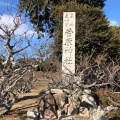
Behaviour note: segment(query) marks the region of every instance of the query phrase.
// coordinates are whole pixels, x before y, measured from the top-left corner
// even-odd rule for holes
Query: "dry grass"
[[[36,108],[38,99],[39,99],[39,94],[41,90],[46,88],[47,86],[46,82],[42,80],[37,82],[34,87],[31,91],[32,92],[20,94],[19,98],[16,103],[12,106],[11,111],[5,114],[0,117],[0,120],[25,120],[26,118],[26,114],[28,109],[32,109]],[[37,77],[41,78],[41,74],[37,73],[36,72],[37,76]]]

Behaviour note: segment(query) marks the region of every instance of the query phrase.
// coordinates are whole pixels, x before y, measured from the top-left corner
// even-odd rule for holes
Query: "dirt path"
[[[41,78],[41,77],[43,73],[41,73],[43,72],[36,72],[35,74],[36,78],[40,79],[42,81],[40,81],[35,85],[34,89],[32,89],[30,93],[24,93],[20,95],[18,100],[12,107],[11,111],[7,114],[4,115],[0,117],[0,120],[26,120],[26,114],[28,109],[32,109],[36,108],[37,102],[39,98],[39,95],[40,91],[46,88],[46,84],[48,84],[44,81],[47,79]],[[55,80],[59,79],[57,78],[62,74],[58,72],[59,73],[55,73],[51,74],[54,78],[55,76]],[[46,73],[44,73],[44,74],[48,74]]]
[[[39,89],[41,88],[36,88],[32,89],[30,93],[24,93],[20,95],[18,100],[17,103],[15,103],[12,107],[11,111],[7,114],[4,115],[0,117],[0,120],[26,120],[26,114],[28,109],[32,109],[32,111],[35,107],[36,108],[37,103],[39,96],[39,94],[42,89],[43,88]]]

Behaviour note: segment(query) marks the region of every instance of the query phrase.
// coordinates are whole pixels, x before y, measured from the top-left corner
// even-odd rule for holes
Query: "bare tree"
[[[120,78],[120,67],[119,63],[120,63],[119,59],[114,60],[109,57],[109,56],[105,54],[106,55],[100,55],[95,58],[91,56],[83,56],[76,65],[77,72],[74,75],[70,70],[69,72],[70,74],[65,73],[60,71],[61,75],[55,74],[57,75],[53,76],[53,72],[49,71],[43,76],[47,78],[49,82],[49,86],[46,90],[41,92],[41,96],[38,104],[39,104],[38,112],[41,114],[44,114],[40,111],[47,111],[46,106],[42,107],[43,103],[47,106],[47,103],[52,104],[54,104],[48,100],[51,100],[49,96],[53,96],[56,106],[59,106],[53,111],[60,111],[64,110],[64,115],[71,115],[67,112],[65,112],[66,111],[73,108],[73,106],[69,108],[69,106],[73,104],[74,102],[74,108],[77,109],[76,114],[81,113],[81,116],[83,112],[87,117],[87,115],[86,111],[91,120],[99,118],[99,119],[107,113],[112,110],[117,110],[120,106],[120,82],[119,84]],[[100,89],[101,88],[105,88],[109,89],[107,93],[105,89],[104,94],[108,99],[111,103],[111,105],[109,106],[105,106],[105,108],[101,107],[99,102],[99,98],[95,93],[96,91]],[[66,99],[66,101],[62,99],[63,96],[67,98],[68,102]],[[64,103],[62,107],[60,107],[61,103]],[[56,99],[59,97],[59,100]],[[61,98],[61,94],[63,95]],[[96,96],[96,100],[94,99]],[[60,112],[61,116],[62,112]],[[85,111],[83,110],[88,109]],[[41,116],[44,117],[44,116],[45,115]],[[114,96],[115,93],[115,98]]]
[[[70,97],[74,97],[72,98],[76,101],[74,102],[78,102],[78,96],[82,96],[80,95],[82,94],[84,89],[90,89],[94,92],[100,88],[107,88],[114,94],[115,92],[119,93],[118,96],[119,98],[120,94],[120,67],[119,62],[120,64],[120,59],[113,60],[108,56],[106,54],[104,55],[100,55],[95,58],[94,60],[92,56],[83,56],[79,62],[77,62],[76,67],[76,73],[74,74],[73,75],[71,71],[70,73],[72,74],[60,73],[65,77],[59,77],[56,81],[56,77],[54,78],[51,73],[46,75],[46,77],[50,80],[52,80],[52,82],[50,82],[50,88],[48,89],[59,88],[63,90],[66,89],[70,90],[68,94],[65,90],[64,92]],[[118,98],[117,100],[112,99],[112,95],[104,93],[104,95],[106,95],[108,99],[109,100],[115,105],[120,106],[120,102]]]
[[[14,15],[10,14],[10,19],[5,21],[2,18],[2,16],[0,16],[0,106],[5,108],[6,109],[5,111],[9,110],[15,102],[17,99],[20,93],[27,92],[31,87],[33,82],[35,82],[34,75],[34,67],[35,67],[33,62],[30,62],[30,58],[27,57],[24,53],[25,50],[30,47],[30,43],[35,33],[31,33],[25,28],[21,30],[23,30],[21,33],[20,29],[22,25],[22,28],[25,24],[22,23],[22,20],[19,14]],[[21,64],[17,61],[21,59],[20,58],[23,60]],[[12,23],[8,21],[12,19]],[[5,112],[3,111],[2,111],[3,113]]]

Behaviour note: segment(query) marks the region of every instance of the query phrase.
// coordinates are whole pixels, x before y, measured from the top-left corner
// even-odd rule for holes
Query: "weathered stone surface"
[[[43,118],[57,118],[57,107],[55,101],[55,100],[52,94],[46,94],[42,96],[39,103],[39,109],[40,117]]]
[[[107,107],[103,109],[102,109],[99,105],[97,109],[93,109],[90,113],[90,120],[108,120],[107,115],[106,117],[106,113],[107,113],[112,110],[117,110],[118,108],[111,105],[112,106],[107,106]]]
[[[91,94],[91,90],[89,89],[84,89],[83,92],[83,94],[86,94],[90,95]]]
[[[64,108],[62,109],[64,112],[66,116],[68,112],[68,110],[69,104],[65,104]]]
[[[73,115],[78,113],[76,106],[76,105],[71,97],[70,99],[69,97],[69,101],[68,99],[69,103],[67,115]]]
[[[89,120],[88,117],[82,117],[78,115],[76,115],[66,116],[68,115],[64,116],[66,115],[62,116],[57,120]]]
[[[82,95],[81,98],[81,102],[85,102],[84,101],[88,103],[94,107],[92,108],[97,108],[96,102],[95,101],[93,97],[89,95],[85,94],[86,95]]]
[[[90,114],[89,116],[89,110],[87,108],[83,108],[83,110],[80,110],[79,116],[80,114],[80,116],[89,118]]]
[[[74,116],[62,116],[58,119],[61,120],[74,120]]]
[[[37,118],[39,114],[37,111],[32,110],[28,110],[27,113],[27,118],[33,120]]]
[[[57,110],[57,114],[58,118],[61,116],[62,116],[62,112],[59,108],[59,110]]]
[[[59,93],[64,94],[64,92],[68,93],[71,92],[67,89],[51,89],[50,92],[52,93],[59,94],[61,94]]]
[[[58,94],[53,94],[53,96],[55,99],[57,105],[59,109],[61,109],[65,106],[64,105],[68,103],[68,99],[65,95],[64,93],[60,93]]]
[[[82,103],[86,104],[86,106],[80,106],[80,107],[78,111],[78,106],[75,102],[73,97],[67,98],[69,97],[66,97],[63,91],[64,90],[58,89],[52,89],[52,91],[46,92],[43,94],[41,96],[39,104],[40,109],[39,107],[40,118],[43,118],[51,120],[54,118],[58,118],[58,120],[108,120],[106,116],[105,115],[105,111],[108,111],[114,108],[110,106],[102,110],[99,106],[98,108],[94,99],[91,95],[85,94],[80,96],[78,100],[80,101],[80,105]],[[87,105],[89,105],[91,109],[89,109]]]
[[[70,98],[69,98],[66,96],[65,95],[62,89],[50,89],[52,90],[48,91],[43,94],[42,94],[39,105],[40,106],[39,110],[41,119],[42,118],[52,118],[50,119],[60,117],[62,115],[69,115],[69,116],[78,114],[79,112],[79,108],[77,108],[77,105],[72,97]],[[94,101],[95,102],[93,97],[90,97],[92,96],[85,94],[87,95],[82,95],[81,100],[82,102],[85,101],[94,106],[95,106],[92,102]],[[87,112],[85,108],[85,111],[81,111],[83,112],[82,115],[85,116],[89,116],[88,114],[88,110]],[[69,92],[67,89],[66,92]],[[84,114],[86,115],[83,115]]]
[[[105,115],[105,111],[101,109],[100,105],[97,109],[93,109],[90,113],[90,120],[108,120],[108,119]]]
[[[61,89],[51,89],[50,92],[52,93],[59,94],[63,93],[63,90]]]

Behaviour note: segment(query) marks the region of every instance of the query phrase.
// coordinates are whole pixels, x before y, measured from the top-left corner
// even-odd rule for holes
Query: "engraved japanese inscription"
[[[75,71],[75,12],[64,12],[63,15],[63,45],[62,60],[62,69],[64,73],[71,73],[71,71],[74,75]]]

